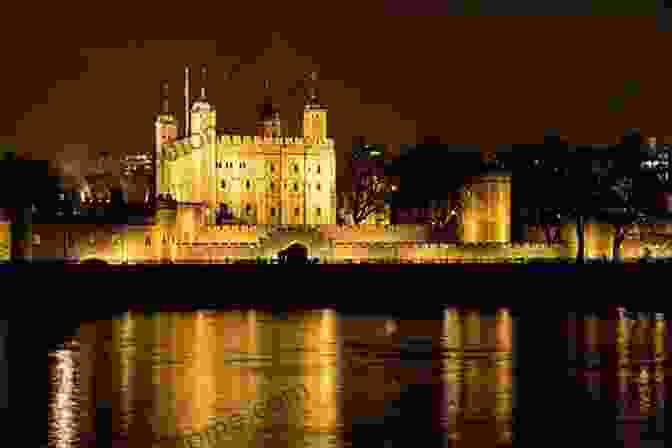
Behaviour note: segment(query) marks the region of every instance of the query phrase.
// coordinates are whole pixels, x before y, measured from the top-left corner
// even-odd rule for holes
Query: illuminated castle
[[[463,235],[441,236],[429,225],[418,224],[341,226],[336,224],[335,152],[333,139],[327,138],[327,109],[318,99],[313,75],[303,111],[303,137],[283,136],[279,111],[268,96],[260,109],[256,135],[246,136],[216,130],[216,110],[206,98],[206,71],[203,67],[200,98],[191,103],[189,86],[189,70],[185,69],[185,121],[182,135],[178,137],[178,121],[169,110],[166,83],[163,87],[162,110],[155,121],[154,192],[158,200],[156,209],[138,219],[112,224],[76,222],[59,224],[47,223],[33,225],[32,245],[25,241],[36,259],[103,260],[109,263],[225,263],[239,260],[272,259],[290,247],[300,246],[308,257],[316,257],[327,262],[393,261],[404,263],[438,262],[443,263],[506,261],[520,257],[554,258],[575,256],[577,241],[574,222],[567,222],[561,227],[559,240],[546,245],[542,230],[529,225],[525,241],[512,242],[511,174],[500,170],[491,170],[474,179],[465,195],[462,216]],[[645,247],[653,247],[661,256],[671,252],[672,219],[638,228],[638,236],[625,240],[622,249],[624,258],[639,257]],[[613,230],[609,224],[587,220],[585,238],[586,257],[590,258],[612,253]],[[8,258],[10,241],[8,219],[0,215],[0,261]],[[92,205],[89,214],[98,214],[97,205]],[[655,241],[648,234],[664,235]]]
[[[327,138],[327,108],[319,102],[314,84],[317,78],[314,73],[303,111],[303,137],[283,136],[279,111],[268,94],[260,110],[256,135],[250,136],[234,135],[216,130],[216,110],[206,97],[206,68],[202,66],[202,84],[200,96],[193,104],[190,99],[189,80],[189,68],[185,69],[185,113],[184,136],[178,139],[178,122],[169,109],[165,82],[162,112],[156,119],[156,193],[161,197],[171,197],[178,202],[178,217],[182,208],[201,208],[203,219],[202,224],[215,224],[219,215],[227,218],[232,222],[252,224],[334,224],[336,219],[335,161],[334,140]]]

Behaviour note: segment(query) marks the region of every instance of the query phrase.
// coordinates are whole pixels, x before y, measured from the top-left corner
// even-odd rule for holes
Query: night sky
[[[340,168],[354,137],[363,135],[370,143],[388,143],[395,154],[399,144],[421,141],[428,136],[440,136],[443,143],[468,143],[490,148],[497,144],[540,142],[546,129],[557,129],[573,143],[615,143],[626,127],[638,127],[644,135],[672,136],[672,90],[670,86],[672,34],[663,27],[661,17],[534,17],[544,13],[515,0],[508,16],[484,17],[476,14],[504,14],[485,1],[444,2],[428,0],[401,1],[327,2],[313,0],[302,2],[244,2],[220,2],[218,8],[205,3],[162,3],[163,14],[156,3],[86,3],[69,6],[43,5],[22,11],[10,5],[0,35],[3,53],[1,143],[16,143],[19,152],[50,159],[68,148],[116,154],[153,150],[153,121],[160,106],[160,80],[168,79],[171,90],[171,107],[182,121],[184,65],[192,66],[192,95],[199,93],[198,68],[204,62],[209,68],[208,96],[218,110],[218,127],[240,128],[244,134],[253,134],[257,107],[264,97],[264,79],[270,78],[272,91],[291,132],[297,132],[303,95],[290,95],[298,80],[312,69],[318,71],[320,96],[330,109],[328,134],[335,138]],[[556,8],[556,14],[575,14],[568,0]],[[593,10],[599,12],[601,2],[593,1]],[[648,14],[645,7],[631,14]]]

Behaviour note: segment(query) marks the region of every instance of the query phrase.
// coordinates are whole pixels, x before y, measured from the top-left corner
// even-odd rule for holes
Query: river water
[[[49,446],[57,448],[106,446],[119,447],[294,447],[407,446],[411,439],[428,446],[494,447],[515,445],[518,437],[513,419],[518,399],[516,338],[520,319],[504,308],[494,311],[447,308],[434,318],[413,319],[390,315],[343,314],[331,309],[277,313],[259,310],[137,313],[129,312],[109,320],[82,323],[76,335],[48,354],[49,372],[48,424]],[[611,322],[615,337],[605,338],[605,319],[584,316],[568,319],[568,373],[587,394],[605,393],[601,384],[616,384],[614,407],[623,410],[614,424],[631,443],[638,443],[641,431],[629,431],[627,426],[656,415],[665,399],[664,385],[667,331],[666,322],[643,321],[636,325]],[[599,361],[606,348],[614,354],[615,364]]]

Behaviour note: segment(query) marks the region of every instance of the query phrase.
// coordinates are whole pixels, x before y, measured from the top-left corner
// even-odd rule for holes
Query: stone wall
[[[33,234],[40,236],[40,243],[33,246],[34,260],[41,261],[63,258],[64,254],[75,260],[97,258],[115,264],[127,261],[131,263],[219,263],[240,259],[271,258],[293,241],[305,245],[310,256],[317,256],[324,262],[392,261],[406,263],[436,262],[443,263],[478,262],[500,262],[523,258],[576,257],[576,236],[574,223],[565,223],[560,232],[561,242],[547,247],[541,228],[530,228],[530,241],[522,243],[496,242],[456,242],[432,241],[431,227],[419,225],[384,226],[380,225],[340,226],[289,226],[280,227],[244,225],[205,226],[193,228],[194,234],[187,238],[172,224],[142,225],[69,225],[35,224]],[[622,247],[622,256],[626,261],[641,257],[648,247],[654,257],[672,256],[672,232],[666,235],[660,232],[668,229],[667,224],[640,226],[635,235],[625,240]],[[613,241],[613,228],[606,224],[590,222],[586,226],[586,258],[606,256],[611,259],[611,245]],[[8,225],[4,224],[0,231],[4,230],[5,240],[9,241]],[[74,243],[68,243],[66,231]]]

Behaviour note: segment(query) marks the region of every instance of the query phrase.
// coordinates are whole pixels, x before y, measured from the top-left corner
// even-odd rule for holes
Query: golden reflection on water
[[[443,350],[441,381],[443,388],[443,403],[441,415],[441,426],[450,440],[461,440],[465,445],[478,444],[477,440],[487,443],[511,444],[512,439],[511,423],[513,396],[512,347],[513,320],[508,309],[499,309],[493,321],[492,316],[482,316],[476,311],[462,313],[456,308],[449,308],[444,311],[443,332],[441,345]],[[481,440],[489,434],[494,434],[494,439]],[[473,432],[474,425],[479,428],[477,432]]]
[[[79,348],[76,339],[67,343],[65,347],[50,354],[52,358],[49,371],[50,376],[49,439],[49,445],[58,448],[71,448],[80,446],[79,433],[79,397],[80,393],[78,381],[78,370]]]
[[[77,447],[80,428],[90,438],[95,429],[96,407],[107,403],[112,409],[113,437],[128,440],[128,447],[149,447],[178,446],[176,438],[203,432],[213,425],[213,419],[251,412],[252,406],[277,395],[281,389],[306,387],[307,393],[300,401],[270,412],[248,424],[242,432],[228,431],[226,444],[234,447],[288,444],[310,447],[339,447],[347,445],[352,420],[371,417],[392,432],[395,428],[383,416],[400,412],[388,403],[399,400],[406,383],[436,384],[441,408],[436,423],[446,436],[468,446],[498,443],[510,444],[513,395],[512,360],[514,321],[507,309],[491,315],[449,307],[433,321],[412,321],[388,317],[354,318],[329,310],[294,312],[280,316],[260,311],[217,311],[186,313],[127,313],[115,319],[83,324],[80,330],[81,353],[87,354],[78,365],[79,347],[51,354],[55,360],[51,382],[58,390],[50,398],[50,435],[54,448]],[[406,362],[401,350],[403,340],[416,338],[441,352],[438,358],[425,348],[426,361]],[[204,438],[200,446],[215,446]],[[429,401],[426,415],[434,415]],[[77,379],[81,372],[81,391]]]
[[[621,415],[625,418],[625,422],[642,417],[652,417],[660,410],[666,397],[664,363],[668,356],[665,345],[667,338],[667,322],[663,320],[653,320],[643,316],[639,316],[636,320],[621,319],[616,324],[616,349],[619,368],[617,374]]]

